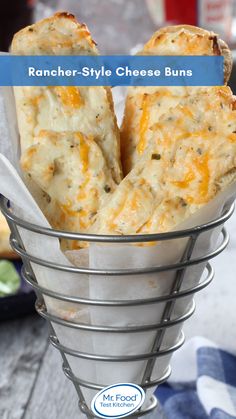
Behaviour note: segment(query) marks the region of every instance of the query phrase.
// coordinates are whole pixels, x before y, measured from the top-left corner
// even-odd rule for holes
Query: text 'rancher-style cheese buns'
[[[224,188],[236,180],[236,119],[235,100],[229,87],[214,87],[208,91],[190,96],[164,114],[155,125],[150,127],[151,136],[149,145],[133,169],[126,177],[117,188],[109,202],[100,212],[93,228],[97,233],[120,234],[153,233],[169,231],[173,229],[216,196]]]
[[[115,188],[115,183],[112,178],[111,170],[107,166],[106,162],[100,148],[96,143],[93,138],[84,136],[81,132],[61,132],[45,131],[40,132],[35,139],[35,144],[28,148],[23,154],[21,160],[21,166],[24,171],[46,194],[47,200],[47,204],[43,209],[44,213],[52,226],[59,230],[63,225],[63,230],[78,232],[86,232],[92,223],[94,218],[100,206],[105,204],[106,199]]]
[[[128,92],[123,123],[121,131],[121,150],[124,173],[127,174],[131,170],[142,155],[149,143],[150,139],[150,127],[166,112],[172,107],[176,106],[184,98],[196,93],[199,87],[147,87],[130,87]],[[226,84],[231,74],[232,64],[232,58],[231,53],[226,44],[215,34],[199,28],[187,25],[168,27],[161,29],[155,33],[138,55],[224,55],[224,68],[225,82]],[[211,87],[206,88],[211,90]]]

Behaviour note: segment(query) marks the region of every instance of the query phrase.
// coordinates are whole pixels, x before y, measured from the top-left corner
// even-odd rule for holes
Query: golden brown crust
[[[64,17],[62,18],[67,18],[75,22],[76,23],[77,21],[74,15],[68,12],[63,12],[61,11],[60,13],[60,11],[56,13],[55,12],[54,17],[60,18]],[[47,19],[52,19],[52,17],[51,17]]]
[[[149,142],[150,131],[153,119],[157,120],[172,107],[177,106],[180,101],[199,91],[211,90],[211,87],[206,88],[198,87],[157,87],[133,87],[129,88],[127,97],[123,122],[121,130],[121,150],[122,162],[125,175],[132,169],[142,154]],[[224,56],[224,82],[226,84],[230,76],[232,68],[232,55],[227,45],[213,32],[197,27],[189,25],[178,25],[176,26],[168,26],[157,31],[146,44],[139,55],[202,55],[210,56],[215,55],[220,55]]]
[[[58,11],[60,12],[55,13],[53,17],[49,18],[50,19],[57,18],[62,19],[60,18],[65,18],[74,22],[74,23],[78,24],[83,28],[87,30],[89,34],[91,34],[90,33],[86,24],[84,23],[79,23],[74,15],[68,12],[62,12]],[[97,46],[97,43],[92,39],[93,44],[96,46]]]
[[[236,111],[232,109],[235,100],[229,87],[224,86],[202,91],[197,90],[187,97],[182,99],[177,106],[171,108],[155,121],[155,111],[149,121],[153,124],[150,129],[148,146],[131,171],[120,184],[105,207],[98,214],[97,220],[93,227],[92,232],[104,234],[123,234],[157,233],[171,231],[214,198],[217,194],[235,181],[236,177]]]
[[[15,34],[12,41],[11,50],[12,54],[25,55],[69,55],[82,54],[97,55],[98,53],[96,46],[96,43],[92,38],[87,26],[83,23],[78,22],[74,15],[66,12],[59,12],[51,16],[22,29]]]
[[[120,135],[115,115],[111,89],[107,87],[98,86],[94,87],[75,87],[71,86],[54,88],[49,86],[40,88],[34,87],[14,87],[19,128],[21,139],[21,152],[33,144],[33,138],[42,129],[51,129],[57,131],[81,131],[86,135],[91,135],[95,138],[102,150],[108,163],[112,170],[114,180],[118,183],[122,177],[120,158]],[[59,12],[30,26],[19,31],[14,37],[12,44],[12,54],[23,55],[98,55],[98,51],[86,25],[78,22],[74,16],[65,12]]]
[[[162,39],[167,35],[175,33],[180,33],[185,30],[191,34],[193,34],[200,38],[204,37],[207,42],[207,39],[212,41],[212,50],[213,54],[209,54],[210,51],[206,51],[206,55],[220,55],[224,56],[224,80],[226,85],[231,74],[233,62],[232,55],[230,50],[228,46],[224,41],[220,39],[216,33],[207,30],[199,27],[188,25],[176,25],[174,26],[168,26],[157,31],[154,34],[144,47],[144,51],[146,52],[154,47]],[[195,46],[197,52],[200,46],[196,43]]]
[[[232,97],[232,109],[235,110],[236,108],[236,97],[234,94]]]
[[[18,118],[18,122],[21,139],[21,152],[24,160],[32,151],[36,151],[34,158],[28,160],[33,164],[30,168],[31,173],[24,167],[25,174],[30,174],[30,178],[26,177],[28,187],[52,226],[60,229],[72,231],[85,231],[91,221],[90,217],[98,210],[101,200],[107,198],[107,190],[112,191],[114,182],[119,183],[122,176],[120,157],[120,135],[115,115],[111,91],[110,87],[96,86],[92,87],[80,86],[49,86],[47,87],[18,87],[14,88]],[[98,51],[86,25],[78,22],[72,14],[60,12],[29,27],[22,30],[15,35],[12,45],[12,53],[20,55],[98,55]],[[64,148],[65,163],[59,175],[64,178],[64,185],[70,180],[67,191],[63,190],[63,185],[57,185],[57,175],[45,186],[42,181],[45,177],[45,164],[50,155],[52,156],[49,169],[54,166],[53,154]],[[87,138],[87,145],[81,153],[81,159],[76,154],[74,144],[67,148],[67,143],[80,134]],[[81,170],[80,161],[88,155],[88,166],[86,170],[87,177],[81,184],[78,180]],[[58,151],[53,148],[52,142],[53,136],[57,137]],[[40,149],[38,145],[40,132],[45,137]],[[66,200],[68,189],[71,193],[74,185],[76,192],[70,195],[70,200]],[[40,151],[44,147],[47,151],[47,157],[41,156]],[[64,157],[60,153],[60,160]],[[79,204],[83,205],[83,212]],[[101,190],[97,191],[99,184]],[[81,191],[76,190],[81,186]],[[71,162],[70,167],[66,164]],[[38,158],[36,163],[36,154]]]
[[[53,228],[68,231],[74,231],[85,232],[93,222],[93,219],[101,205],[109,198],[109,194],[113,192],[115,187],[111,174],[101,150],[92,137],[87,137],[78,132],[60,132],[42,130],[35,139],[35,144],[27,149],[22,155],[21,160],[21,167],[25,175],[31,179],[46,195],[47,201],[41,208]]]
[[[230,78],[232,70],[233,65],[233,61],[232,54],[228,46],[223,40],[219,39],[218,38],[218,42],[220,49],[221,53],[220,55],[224,56],[224,78],[225,84],[227,84]]]
[[[174,33],[178,32],[183,29],[185,29],[189,31],[190,32],[197,34],[207,35],[212,34],[210,35],[215,35],[214,32],[209,31],[205,29],[196,26],[190,25],[170,25],[172,26],[167,26],[158,30],[157,33],[156,31],[152,37],[152,38],[163,34],[166,33]]]

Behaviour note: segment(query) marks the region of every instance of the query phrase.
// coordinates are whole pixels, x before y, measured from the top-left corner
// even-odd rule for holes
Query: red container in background
[[[230,43],[232,32],[233,0],[154,0],[146,0],[152,18],[158,26],[162,26],[170,24],[188,24],[202,27],[214,31]]]
[[[174,0],[165,0],[164,2],[160,1],[161,4],[162,2],[162,7],[164,8],[163,12],[164,12],[166,22],[171,22],[177,24],[179,24],[185,22],[192,25],[197,25],[197,4],[198,0],[178,0],[178,3]]]

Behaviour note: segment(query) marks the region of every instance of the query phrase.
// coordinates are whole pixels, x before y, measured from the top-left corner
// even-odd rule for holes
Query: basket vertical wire
[[[172,314],[177,300],[188,296],[192,296],[210,284],[214,275],[213,269],[208,261],[222,252],[229,242],[229,237],[224,227],[224,223],[229,219],[234,210],[234,206],[225,209],[222,216],[211,222],[191,229],[153,235],[131,236],[103,236],[78,234],[46,229],[29,223],[18,218],[10,209],[7,201],[4,197],[0,197],[0,207],[8,222],[11,232],[11,244],[15,252],[19,254],[23,261],[22,275],[27,282],[33,286],[37,296],[36,309],[39,314],[48,321],[50,328],[50,343],[59,350],[63,361],[63,370],[68,379],[72,381],[78,394],[80,411],[90,419],[96,417],[85,401],[83,389],[90,389],[98,391],[106,387],[107,383],[98,383],[88,382],[74,375],[67,358],[68,355],[86,360],[117,363],[124,362],[145,361],[146,363],[142,379],[138,384],[145,390],[155,387],[166,381],[171,373],[170,365],[162,375],[152,379],[152,375],[157,358],[172,353],[184,344],[184,335],[182,331],[177,342],[170,346],[162,349],[162,344],[167,329],[182,323],[192,315],[195,309],[194,299],[185,313],[173,319]],[[26,251],[18,229],[19,227],[35,233],[64,239],[100,243],[142,243],[154,241],[173,240],[180,238],[187,238],[187,243],[183,257],[178,263],[148,268],[136,269],[129,269],[103,270],[99,269],[77,268],[69,266],[58,265],[49,261],[43,260],[31,255]],[[153,298],[134,300],[103,300],[87,299],[60,294],[44,288],[38,284],[32,268],[31,263],[66,272],[75,272],[96,275],[118,276],[123,275],[134,275],[149,273],[160,273],[174,270],[175,276],[170,294]],[[161,321],[156,324],[148,324],[144,326],[115,327],[104,325],[95,326],[75,323],[48,312],[44,300],[44,295],[60,301],[85,305],[90,307],[103,306],[109,311],[109,307],[134,307],[155,304],[165,303]],[[94,355],[69,348],[60,343],[53,327],[53,323],[68,327],[88,330],[93,333],[136,333],[154,330],[156,334],[150,353],[122,356]],[[222,239],[215,250],[198,258],[191,258],[197,241],[202,233],[221,227],[222,225]],[[186,289],[182,289],[188,267],[206,262],[206,274],[198,284]],[[145,416],[156,409],[158,402],[155,396],[151,396],[149,405],[129,416],[138,417]]]

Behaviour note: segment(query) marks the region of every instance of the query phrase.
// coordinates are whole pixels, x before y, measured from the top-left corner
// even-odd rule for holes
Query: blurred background
[[[236,38],[236,29],[234,19],[234,15],[236,11],[236,0],[177,0],[133,0],[11,0],[2,0],[0,13],[1,25],[0,50],[7,50],[13,34],[22,27],[34,21],[49,15],[55,10],[65,10],[75,14],[79,20],[86,22],[99,46],[102,53],[128,53],[137,43],[145,43],[156,28],[169,24],[191,24],[201,26],[215,31],[221,35],[223,39],[233,45]]]

